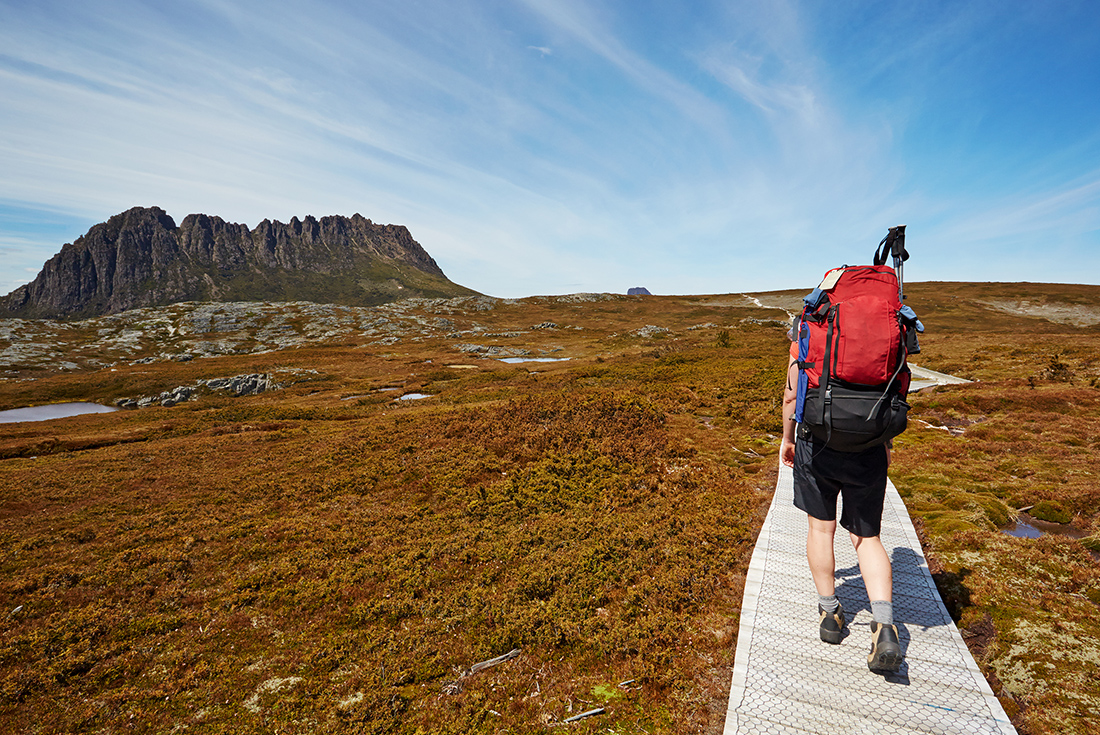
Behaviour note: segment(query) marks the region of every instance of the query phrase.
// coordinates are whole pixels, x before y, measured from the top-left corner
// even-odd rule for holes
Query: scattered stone
[[[785,329],[790,328],[790,324],[787,320],[771,319],[760,319],[753,317],[746,317],[739,320],[743,323],[755,324],[765,326],[778,326]]]
[[[644,338],[651,338],[660,335],[668,334],[671,330],[667,328],[651,325],[646,325],[634,331],[631,333]]]
[[[390,345],[399,340],[463,333],[453,319],[423,314],[467,314],[512,302],[483,297],[461,297],[453,299],[409,299],[373,307],[356,307],[308,302],[182,302],[168,306],[141,308],[80,321],[56,322],[48,320],[0,319],[0,368],[58,370],[62,361],[71,361],[70,369],[93,369],[119,362],[140,365],[164,361],[183,362],[197,358],[231,354],[260,353],[291,348],[327,340],[361,336],[366,342],[382,338]]]
[[[231,377],[207,379],[199,379],[194,386],[180,386],[153,396],[143,396],[135,399],[127,397],[117,399],[114,404],[120,408],[128,409],[145,408],[158,403],[165,407],[171,407],[183,402],[197,399],[202,388],[212,391],[225,391],[239,397],[259,394],[269,390],[277,390],[299,381],[293,379],[285,383],[279,382],[273,374],[244,374]],[[282,369],[291,378],[304,374],[318,374],[317,370],[303,369]]]
[[[247,374],[239,375],[228,378],[219,378],[207,380],[199,379],[198,384],[203,385],[212,390],[224,390],[232,393],[237,396],[257,395],[266,391],[283,387],[275,382],[271,375],[265,374]]]
[[[563,303],[586,303],[613,300],[617,298],[624,298],[624,297],[608,293],[577,293],[556,297],[557,301]]]
[[[488,357],[515,356],[525,356],[531,354],[527,349],[493,345],[488,346],[475,344],[458,344],[453,347],[458,350],[465,353]]]
[[[541,323],[530,327],[537,330],[544,329],[558,329],[559,325],[554,322],[550,321],[545,321]]]
[[[472,307],[474,311],[482,311],[494,309],[497,303],[497,300],[493,298],[485,296],[467,297],[467,304]]]

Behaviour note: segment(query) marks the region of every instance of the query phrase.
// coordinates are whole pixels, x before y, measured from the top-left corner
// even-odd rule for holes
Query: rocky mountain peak
[[[352,305],[371,305],[413,296],[451,297],[476,293],[450,281],[404,225],[378,225],[360,215],[293,218],[288,224],[264,219],[253,229],[206,214],[189,214],[179,225],[160,207],[134,207],[95,226],[48,261],[36,279],[0,299],[0,315],[57,318],[84,317],[186,301],[276,301],[301,300]]]

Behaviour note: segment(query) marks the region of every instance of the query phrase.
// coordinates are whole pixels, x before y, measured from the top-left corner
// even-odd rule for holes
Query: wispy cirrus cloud
[[[75,5],[43,0],[0,7],[0,241],[44,261],[62,241],[10,224],[18,213],[59,212],[84,227],[136,204],[158,204],[177,217],[199,210],[254,225],[261,218],[360,212],[374,220],[406,223],[455,280],[490,293],[522,295],[580,283],[584,291],[645,285],[656,292],[761,288],[814,279],[824,265],[852,260],[889,225],[908,222],[917,248],[923,234],[937,264],[951,262],[959,238],[981,237],[1005,267],[1027,272],[1028,243],[1042,239],[1097,245],[1097,209],[1088,166],[1100,153],[1088,94],[1090,65],[1089,20],[1072,9],[992,14],[969,2],[920,12],[877,5],[863,10],[798,2],[702,2],[683,7],[594,0],[397,4],[377,1],[187,0],[169,4],[100,0]],[[1028,105],[1011,109],[996,70],[1010,68]],[[803,249],[812,240],[815,263],[775,268],[775,254]],[[1054,78],[1032,44],[1038,38],[1067,59],[1049,67],[1076,70]],[[9,283],[26,275],[11,268],[1,274]],[[1034,135],[1036,124],[1048,125],[1055,134]]]
[[[620,40],[612,25],[605,21],[595,5],[585,2],[565,0],[521,0],[522,3],[556,29],[582,45],[619,71],[628,80],[639,88],[676,106],[679,112],[695,122],[717,129],[724,117],[721,107],[697,89],[634,51]]]

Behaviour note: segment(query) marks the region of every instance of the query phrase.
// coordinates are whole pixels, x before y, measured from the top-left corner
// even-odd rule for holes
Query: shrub
[[[1071,381],[1074,374],[1069,365],[1061,360],[1061,354],[1056,353],[1050,357],[1049,363],[1043,372],[1043,377],[1049,380],[1057,382],[1067,382]]]

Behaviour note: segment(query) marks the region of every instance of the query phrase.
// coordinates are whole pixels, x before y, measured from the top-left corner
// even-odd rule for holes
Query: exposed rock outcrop
[[[131,409],[144,408],[158,404],[165,407],[174,406],[184,401],[197,399],[202,391],[223,391],[238,396],[256,395],[271,390],[278,390],[318,373],[314,370],[296,369],[282,369],[283,376],[279,377],[268,373],[256,374],[244,374],[224,378],[200,379],[193,385],[177,387],[153,396],[129,397],[117,399],[114,404],[120,408]]]
[[[373,305],[410,297],[446,298],[477,293],[449,281],[432,257],[415,241],[405,226],[376,224],[361,216],[293,219],[287,224],[265,220],[253,229],[204,214],[189,214],[178,227],[164,209],[137,207],[96,225],[48,261],[36,279],[0,299],[0,315],[36,318],[86,317],[185,301],[280,301],[301,300],[352,305]]]

